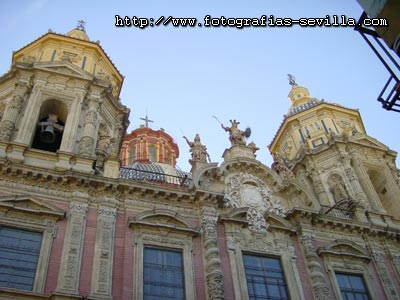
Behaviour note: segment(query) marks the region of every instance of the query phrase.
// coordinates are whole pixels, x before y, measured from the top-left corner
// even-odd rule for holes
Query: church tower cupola
[[[98,42],[92,42],[86,34],[83,21],[79,21],[77,27],[64,35],[50,31],[36,40],[13,53],[11,70],[0,78],[0,146],[0,157],[33,166],[44,165],[51,169],[64,170],[74,170],[91,173],[98,172],[118,175],[117,162],[123,136],[128,124],[129,109],[122,105],[119,99],[123,78]],[[114,172],[107,171],[107,161],[114,161]]]

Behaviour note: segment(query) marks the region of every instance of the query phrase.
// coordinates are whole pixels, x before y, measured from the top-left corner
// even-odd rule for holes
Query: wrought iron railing
[[[390,49],[382,39],[378,33],[372,28],[363,26],[364,20],[369,16],[364,12],[361,16],[357,24],[354,29],[358,31],[375,54],[380,60],[390,74],[389,78],[383,88],[377,99],[382,105],[383,109],[400,112],[400,71],[399,54]]]
[[[127,166],[131,165],[136,162],[141,163],[155,162],[167,164],[171,164],[171,160],[169,157],[165,157],[161,159],[156,159],[156,158],[149,155],[138,155],[138,156],[127,158],[123,160],[121,160],[121,162],[123,166]]]
[[[178,176],[171,175],[152,171],[141,170],[134,168],[124,167],[120,167],[120,178],[128,179],[141,182],[149,182],[164,185],[169,185],[183,188],[187,188],[191,185],[192,179],[188,175]]]
[[[352,218],[352,211],[351,211],[347,209],[342,209],[328,206],[322,205],[321,204],[320,214],[342,219],[346,219],[351,220]]]

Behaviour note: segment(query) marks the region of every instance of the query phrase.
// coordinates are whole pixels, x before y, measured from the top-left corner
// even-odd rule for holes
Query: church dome
[[[120,178],[146,182],[150,181],[154,183],[178,185],[188,187],[191,181],[191,174],[183,171],[176,167],[176,160],[179,156],[179,150],[178,146],[171,136],[162,129],[158,130],[154,130],[148,127],[148,121],[147,117],[146,126],[142,125],[125,136],[120,155],[122,166],[120,170]]]

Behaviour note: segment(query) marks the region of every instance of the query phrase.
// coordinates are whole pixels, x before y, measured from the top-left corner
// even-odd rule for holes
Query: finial
[[[150,120],[147,115],[147,111],[146,113],[146,117],[144,118],[140,118],[140,119],[145,121],[145,125],[147,129],[149,127],[148,124],[150,122],[155,122],[151,120]]]
[[[85,26],[86,22],[83,20],[79,20],[77,23],[76,29],[83,31],[85,31]]]
[[[295,77],[293,75],[289,74],[287,74],[289,82],[289,84],[293,86],[296,85],[298,84],[295,82]]]

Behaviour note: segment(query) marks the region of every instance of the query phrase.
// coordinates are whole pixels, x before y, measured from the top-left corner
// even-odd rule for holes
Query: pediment
[[[158,225],[165,225],[182,227],[186,227],[187,225],[184,223],[170,216],[160,215],[155,215],[157,216],[152,216],[147,218],[142,221],[144,221]]]
[[[272,213],[268,213],[268,211],[264,216],[267,226],[267,230],[269,231],[275,229],[285,230],[295,232],[295,229],[294,229],[292,224],[283,218],[279,216]]]
[[[60,219],[64,218],[65,214],[65,211],[43,200],[38,199],[27,195],[17,195],[13,196],[0,196],[0,208],[9,210],[13,210],[26,213],[51,215],[56,217]]]
[[[335,240],[334,242],[324,247],[320,247],[317,251],[319,255],[327,255],[348,256],[354,258],[356,258],[370,260],[370,256],[367,250],[352,242],[345,240]]]
[[[83,79],[90,80],[94,77],[93,76],[80,68],[79,68],[71,63],[66,61],[60,61],[62,62],[57,62],[36,63],[34,68],[41,70],[49,72],[56,73],[64,75],[78,77]]]
[[[222,214],[221,217],[222,220],[230,222],[236,222],[243,223],[247,224],[248,222],[247,217],[246,219],[248,208],[249,207],[243,207],[241,208],[236,208],[232,209],[232,211],[226,214]]]
[[[177,213],[166,210],[152,210],[143,212],[134,217],[130,217],[128,222],[130,226],[143,226],[163,229],[170,230],[174,230],[186,232],[197,235],[200,231],[194,226]]]
[[[363,146],[375,148],[380,149],[386,151],[390,149],[385,145],[377,140],[369,136],[365,135],[361,135],[357,137],[353,137],[353,139],[352,141],[358,144]]]

